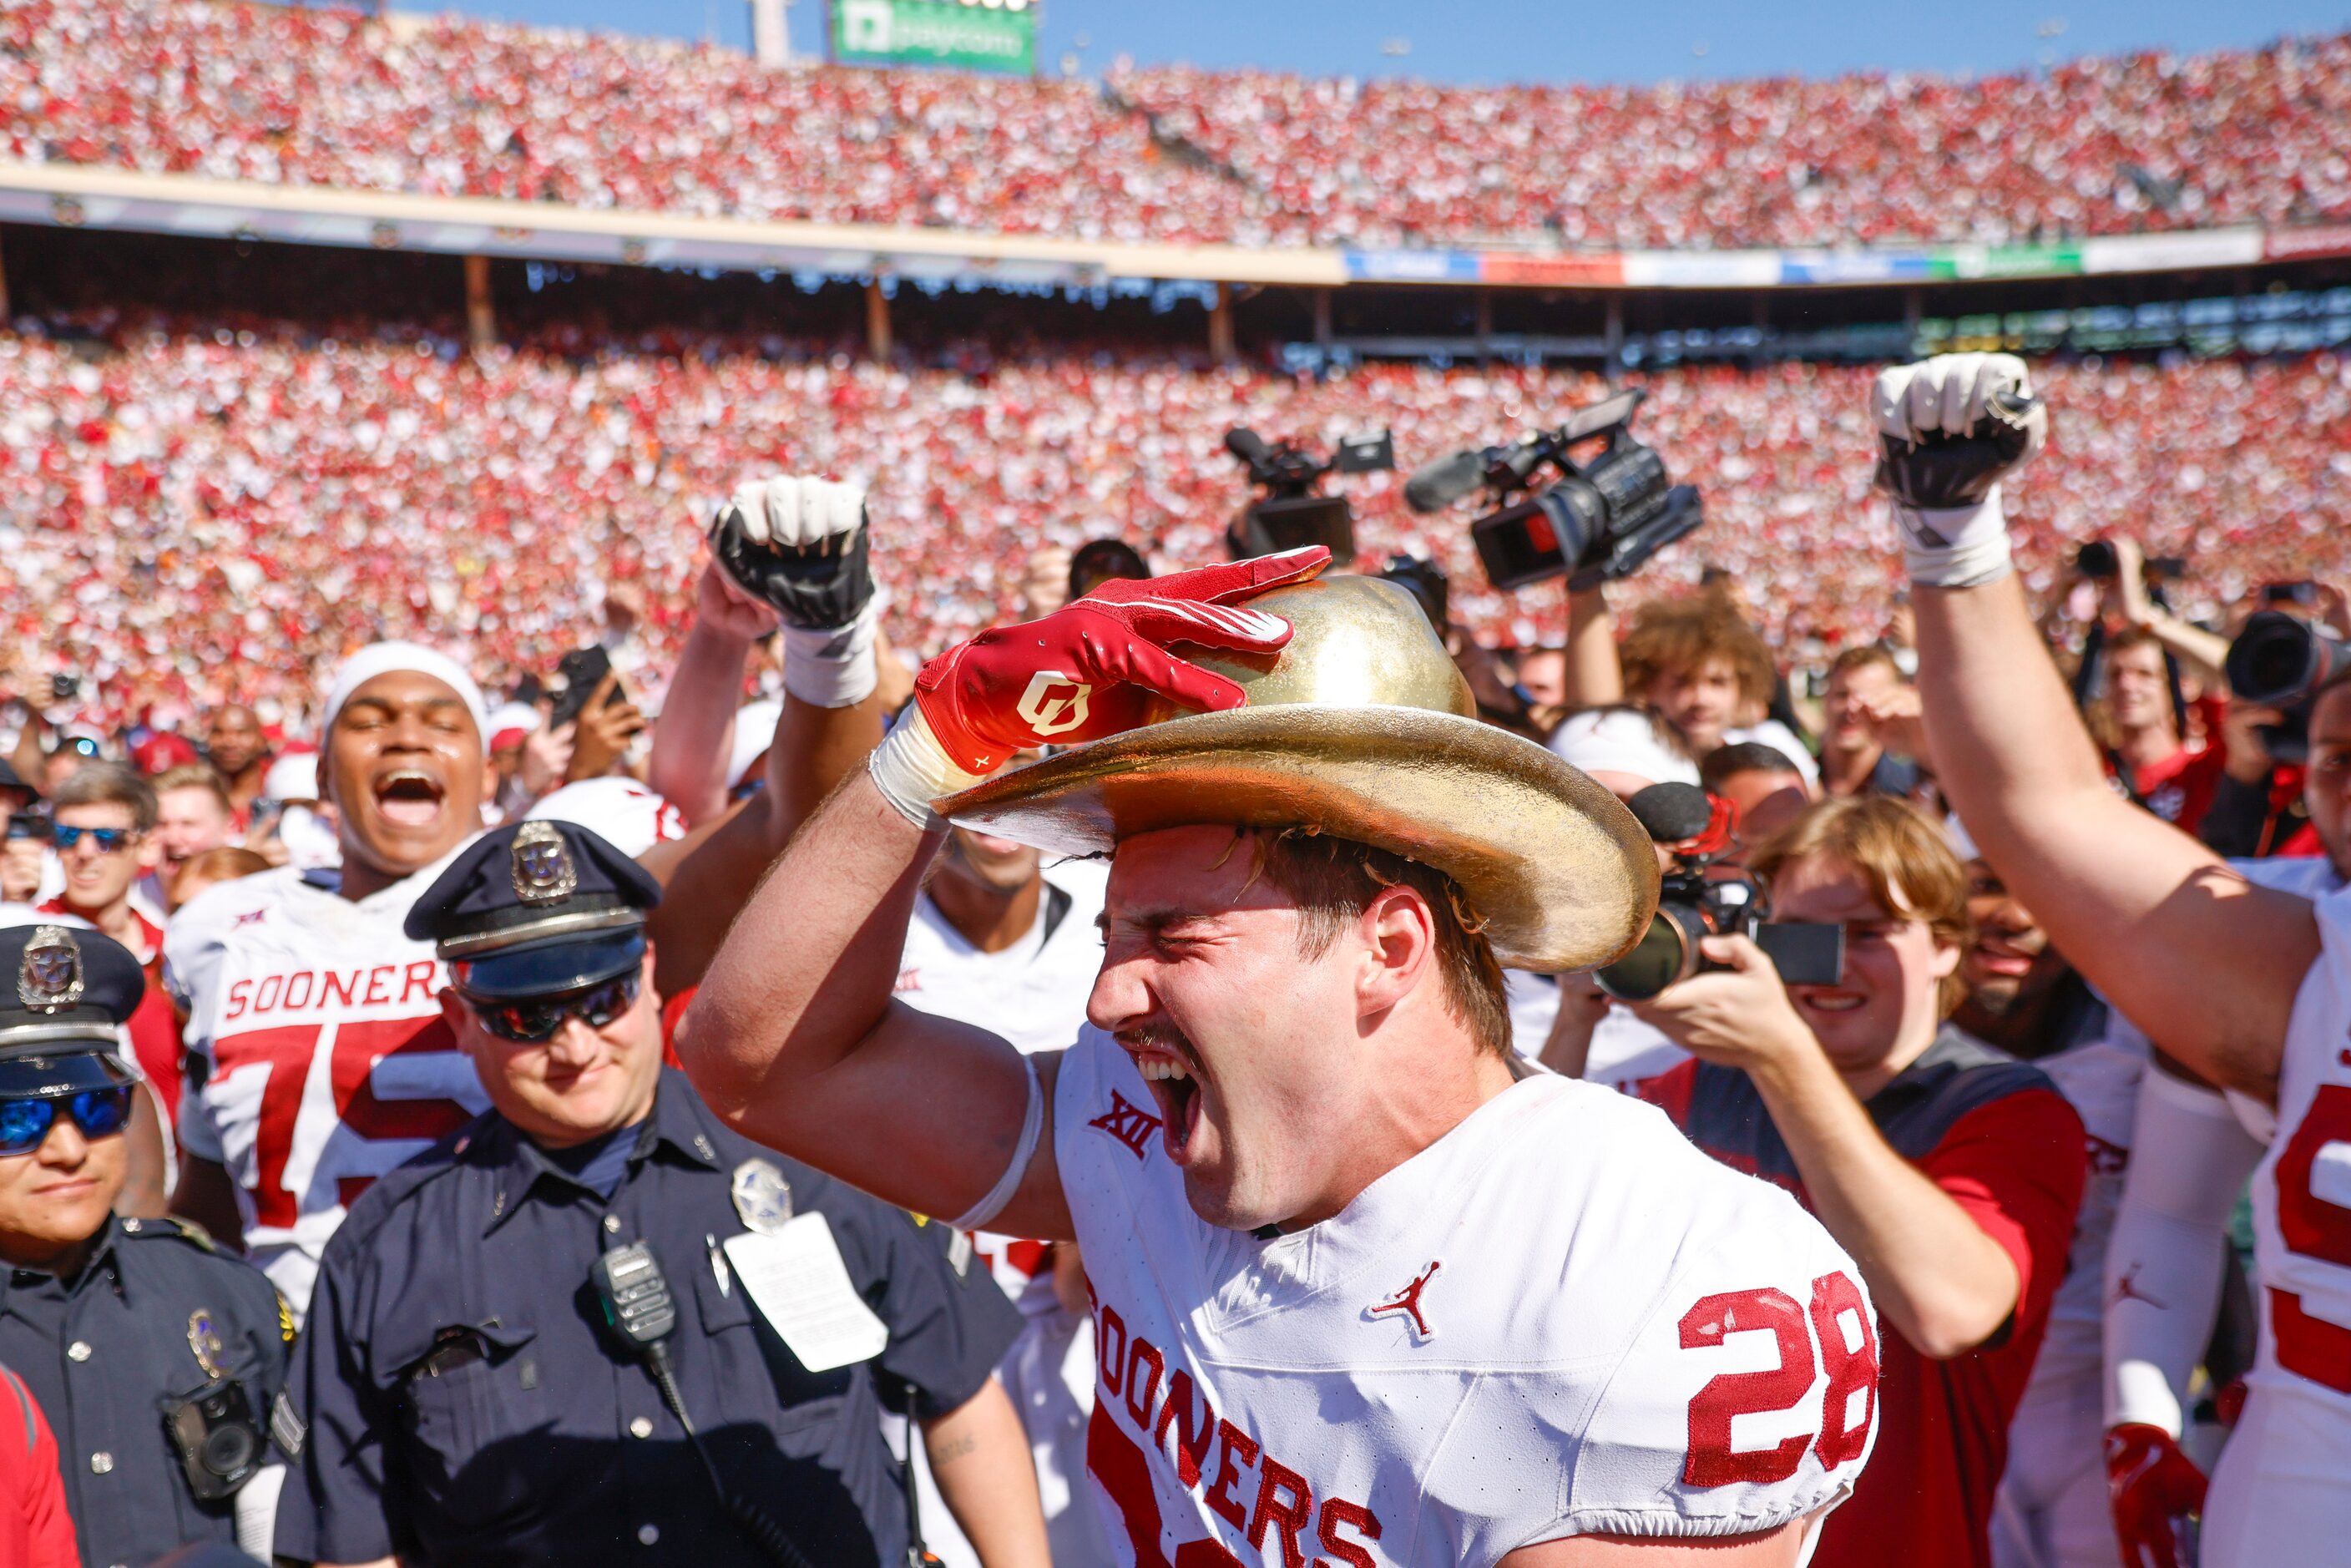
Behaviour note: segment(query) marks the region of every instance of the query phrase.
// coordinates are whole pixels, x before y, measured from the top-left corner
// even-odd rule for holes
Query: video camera
[[[2307,724],[2316,694],[2351,675],[2351,646],[2302,618],[2283,611],[2265,610],[2252,614],[2229,650],[2222,665],[2234,701],[2281,709],[2283,723],[2259,727],[2263,744],[2274,761],[2294,766],[2308,758]]]
[[[1406,503],[1416,513],[1434,514],[1481,487],[1499,505],[1471,524],[1471,537],[1492,587],[1506,591],[1568,573],[1572,589],[1582,590],[1627,576],[1667,545],[1695,530],[1704,520],[1697,487],[1673,485],[1659,454],[1629,435],[1629,422],[1646,394],[1633,388],[1578,412],[1555,430],[1535,432],[1511,445],[1458,452],[1416,469],[1405,486]],[[1581,465],[1570,457],[1571,449],[1604,439],[1603,450]],[[1545,466],[1557,470],[1550,486],[1521,500]]]
[[[1735,843],[1735,813],[1730,804],[1687,783],[1663,782],[1641,789],[1626,804],[1653,841],[1667,847],[1674,865],[1663,874],[1656,915],[1631,953],[1595,973],[1600,990],[1623,1001],[1645,1001],[1697,973],[1724,968],[1701,955],[1698,941],[1708,936],[1749,936],[1771,957],[1784,985],[1836,985],[1843,977],[1844,931],[1843,925],[1768,922],[1768,899],[1761,884],[1740,871],[1718,873],[1713,866]]]
[[[1332,458],[1319,458],[1290,442],[1270,444],[1247,427],[1233,427],[1223,439],[1228,451],[1246,465],[1250,481],[1265,492],[1242,509],[1228,534],[1236,559],[1247,559],[1316,544],[1329,548],[1334,565],[1349,565],[1356,556],[1351,508],[1345,497],[1322,494],[1319,486],[1325,475],[1393,470],[1395,465],[1391,433],[1344,438]]]

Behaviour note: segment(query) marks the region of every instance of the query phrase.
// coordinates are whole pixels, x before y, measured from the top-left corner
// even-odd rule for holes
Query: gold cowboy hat
[[[1141,727],[1072,747],[935,801],[935,809],[956,823],[1061,854],[1099,854],[1132,834],[1186,825],[1313,826],[1334,836],[1372,844],[1447,872],[1464,888],[1502,964],[1551,972],[1593,967],[1622,956],[1646,930],[1656,903],[1659,873],[1648,837],[1614,795],[1538,744],[1479,721],[1467,684],[1411,594],[1374,577],[1341,576],[1275,590],[1249,602],[1293,623],[1291,642],[1274,657],[1186,648],[1186,655],[1242,685],[1249,706],[1224,713],[1190,713],[1165,704]]]

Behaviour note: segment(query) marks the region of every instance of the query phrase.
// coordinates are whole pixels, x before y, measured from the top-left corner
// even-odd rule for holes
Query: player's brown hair
[[[1501,970],[1478,916],[1457,882],[1439,870],[1368,844],[1300,829],[1252,833],[1257,873],[1295,901],[1301,915],[1301,955],[1311,959],[1326,955],[1348,923],[1354,920],[1385,887],[1405,887],[1417,894],[1432,911],[1437,962],[1448,1011],[1466,1027],[1479,1046],[1508,1060],[1513,1045]]]
[[[1873,794],[1821,801],[1767,841],[1748,860],[1748,870],[1768,884],[1780,870],[1793,861],[1820,854],[1850,865],[1869,887],[1873,899],[1889,916],[1916,918],[1926,922],[1937,946],[1966,950],[1973,934],[1967,906],[1968,877],[1942,831],[1909,803],[1896,798]],[[1938,1017],[1948,1017],[1966,996],[1966,983],[1956,969],[1938,982]]]
[[[1743,703],[1767,707],[1775,691],[1776,676],[1770,652],[1760,634],[1727,603],[1712,596],[1678,601],[1651,601],[1636,612],[1620,646],[1619,656],[1626,694],[1638,701],[1659,675],[1693,669],[1710,659],[1721,659],[1732,668]]]
[[[155,791],[135,770],[118,763],[93,760],[78,768],[52,791],[52,810],[102,804],[121,806],[131,811],[133,831],[142,835],[154,828],[159,811]]]
[[[1831,664],[1827,673],[1830,677],[1871,666],[1883,666],[1901,677],[1900,667],[1891,650],[1882,643],[1871,643],[1844,649]]]
[[[206,790],[212,794],[225,813],[234,813],[234,805],[218,773],[210,766],[199,763],[174,767],[154,776],[149,782],[157,796],[174,789],[195,789]]]

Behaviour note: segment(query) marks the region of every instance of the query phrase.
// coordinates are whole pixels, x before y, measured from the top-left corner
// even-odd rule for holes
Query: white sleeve
[[[1652,1310],[1599,1396],[1576,1451],[1561,1526],[1532,1539],[1602,1531],[1648,1537],[1714,1537],[1774,1529],[1832,1507],[1850,1494],[1876,1433],[1879,1328],[1859,1270],[1813,1218],[1784,1193],[1742,1176],[1750,1192],[1685,1250],[1683,1267]]]
[[[2203,1353],[2216,1320],[2230,1216],[2264,1148],[2241,1128],[2221,1095],[2151,1067],[2140,1082],[2131,1160],[2105,1261],[2105,1424],[2141,1423],[2182,1435],[2181,1404],[2189,1376]]]
[[[212,1034],[216,1009],[215,988],[225,948],[226,920],[205,917],[220,907],[212,896],[232,883],[206,890],[179,912],[165,926],[162,959],[162,986],[173,1001],[187,1016],[183,1030],[183,1055],[193,1060],[183,1075],[177,1114],[177,1136],[185,1154],[217,1164],[225,1162],[217,1131],[210,1124],[202,1091],[214,1064]]]

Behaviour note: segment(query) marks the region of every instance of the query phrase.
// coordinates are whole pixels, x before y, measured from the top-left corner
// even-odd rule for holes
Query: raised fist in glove
[[[1247,699],[1239,686],[1167,651],[1175,643],[1249,653],[1277,653],[1292,634],[1289,622],[1240,602],[1268,590],[1311,579],[1328,563],[1328,549],[1311,547],[1148,580],[1113,580],[1040,620],[985,632],[929,662],[916,677],[916,706],[875,755],[872,773],[883,792],[912,820],[927,822],[929,802],[997,769],[1017,751],[1042,744],[1073,744],[1114,734],[1139,725],[1155,696],[1203,712],[1239,708]]]
[[[775,608],[787,626],[813,631],[843,628],[857,621],[872,599],[862,487],[810,477],[785,476],[742,484],[718,512],[709,533],[713,555],[737,587]]]
[[[1930,587],[1963,587],[1991,580],[2009,570],[2009,549],[1998,482],[2038,452],[2046,440],[2047,409],[2032,393],[2024,364],[2012,354],[1948,354],[1880,371],[1872,394],[1872,413],[1882,444],[1876,482],[1891,494],[1912,578]]]
[[[855,706],[872,693],[879,678],[872,647],[878,616],[870,569],[863,488],[810,477],[786,476],[743,484],[719,510],[709,533],[712,554],[725,576],[742,591],[773,608],[783,622],[785,648],[784,684],[790,694],[811,705],[836,709]]]
[[[2180,1449],[2176,1440],[2158,1426],[2135,1423],[2115,1426],[2105,1433],[2105,1449],[2113,1515],[2124,1563],[2131,1568],[2193,1568],[2183,1546],[2185,1519],[2203,1512],[2208,1479]]]

